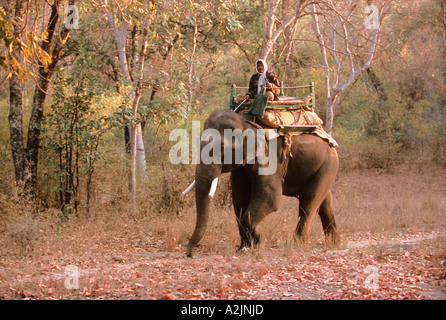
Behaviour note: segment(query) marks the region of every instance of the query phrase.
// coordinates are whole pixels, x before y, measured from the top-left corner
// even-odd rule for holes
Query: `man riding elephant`
[[[278,78],[273,72],[269,72],[267,62],[263,59],[258,59],[256,63],[256,73],[252,75],[249,83],[249,87],[248,91],[243,99],[252,99],[257,94],[262,93],[262,85],[266,90],[265,94],[268,98],[268,101],[278,100],[278,94],[280,94],[280,83]]]

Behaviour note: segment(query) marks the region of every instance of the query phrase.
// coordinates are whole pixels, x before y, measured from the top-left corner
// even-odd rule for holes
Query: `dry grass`
[[[338,224],[348,233],[367,231],[371,233],[377,233],[418,230],[422,229],[428,231],[433,229],[445,227],[446,182],[444,178],[444,168],[432,164],[428,166],[411,165],[395,168],[392,172],[377,169],[341,174],[334,185],[334,197]]]
[[[111,247],[115,244],[114,239],[119,238],[124,242],[135,242],[148,243],[153,237],[158,238],[169,251],[187,243],[195,224],[195,211],[192,194],[187,195],[179,205],[169,204],[160,214],[156,207],[160,204],[142,205],[138,211],[125,204],[127,197],[119,193],[115,183],[108,192],[97,195],[97,204],[90,217],[81,216],[68,221],[61,221],[52,210],[44,211],[37,215],[31,214],[29,208],[4,199],[3,216],[1,225],[2,249],[3,253],[30,254],[37,247],[56,252],[72,246],[70,242],[77,242],[77,247],[84,243],[86,249],[93,247],[92,241],[98,245]],[[397,232],[445,230],[446,183],[444,180],[445,168],[432,166],[427,167],[411,166],[400,167],[391,173],[382,169],[359,170],[348,172],[340,172],[333,188],[336,220],[341,235],[348,237],[359,234],[373,234],[390,235]],[[232,252],[239,243],[239,236],[234,215],[227,196],[230,192],[226,174],[212,204],[210,219],[207,232],[201,244],[218,253]],[[259,231],[262,236],[263,245],[287,248],[294,246],[293,236],[297,221],[298,199],[284,197],[279,211],[271,214],[260,224]],[[310,242],[317,243],[323,242],[323,233],[319,219],[316,215],[311,227]],[[180,191],[189,183],[185,182],[166,189],[159,193],[160,200]]]
[[[105,264],[128,259],[136,252],[154,249],[163,252],[175,252],[184,255],[186,245],[195,225],[195,211],[192,193],[183,198],[178,206],[175,201],[161,211],[158,203],[165,197],[170,197],[183,190],[189,183],[189,177],[185,177],[178,183],[168,182],[166,187],[157,191],[156,197],[145,203],[137,211],[128,205],[128,197],[116,182],[101,186],[107,192],[97,192],[91,216],[80,215],[69,220],[61,220],[54,209],[43,210],[36,215],[28,206],[17,204],[13,197],[3,195],[1,199],[0,242],[0,283],[8,283],[25,275],[59,271],[61,265],[80,265],[84,269],[101,269]],[[425,232],[444,234],[446,219],[446,194],[445,167],[432,165],[426,166],[413,165],[396,167],[390,172],[384,169],[366,169],[340,172],[333,186],[336,220],[345,247],[348,240],[391,239],[396,235],[402,237]],[[311,228],[309,245],[296,245],[292,239],[297,222],[297,199],[284,198],[280,210],[266,217],[259,227],[263,245],[253,254],[259,259],[277,250],[286,256],[308,256],[317,248],[323,247],[324,238],[319,217],[315,217]],[[232,208],[228,205],[229,183],[227,174],[222,181],[213,202],[207,231],[197,251],[215,256],[232,257],[240,240]],[[439,241],[435,250],[444,254],[445,250],[444,242]],[[145,195],[141,194],[138,201],[144,202]],[[9,273],[1,272],[4,267]],[[120,179],[125,180],[125,174]]]

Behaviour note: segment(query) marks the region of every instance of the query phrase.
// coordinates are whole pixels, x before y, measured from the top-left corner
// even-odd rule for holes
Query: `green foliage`
[[[45,118],[43,133],[45,137],[44,149],[50,153],[48,159],[54,169],[53,176],[57,184],[50,189],[57,193],[57,201],[61,211],[66,218],[72,212],[78,209],[79,198],[78,194],[81,182],[84,176],[87,182],[87,198],[90,191],[89,186],[96,162],[103,157],[98,148],[101,137],[109,126],[109,119],[99,114],[92,106],[94,101],[97,97],[97,93],[91,90],[87,78],[75,79],[58,77],[54,84],[54,92],[52,96],[52,103]]]

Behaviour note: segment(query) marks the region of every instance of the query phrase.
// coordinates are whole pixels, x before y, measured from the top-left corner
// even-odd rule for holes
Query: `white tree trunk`
[[[194,62],[195,54],[197,46],[198,34],[198,15],[195,15],[194,32],[193,38],[192,49],[190,57],[189,81],[188,85],[189,95],[188,99],[190,100],[188,102],[189,106],[187,107],[191,108],[193,103],[193,90],[195,71],[195,66]]]
[[[129,176],[129,190],[135,200],[137,180],[136,177],[139,176],[143,178],[143,180],[147,180],[146,171],[146,167],[145,150],[142,132],[141,124],[139,122],[134,126],[129,125],[130,138],[131,160],[131,164]],[[121,72],[128,84],[132,83],[131,79],[126,54],[126,40],[127,34],[125,21],[122,21],[120,27],[115,23],[110,13],[106,10],[106,16],[108,21],[112,28],[117,47],[117,51]],[[133,114],[136,119],[138,116],[138,107],[141,94],[140,90],[140,86],[143,76],[144,56],[147,44],[147,33],[144,31],[143,43],[139,59],[136,67],[139,79],[137,89],[130,88],[128,94],[130,100],[133,101]]]
[[[130,160],[129,181],[129,191],[132,197],[132,202],[135,203],[136,201],[136,187],[137,183],[136,178],[137,174],[136,173],[136,169],[137,165],[136,158],[137,149],[136,145],[137,137],[137,132],[136,127],[132,126],[129,126],[128,129],[129,129],[130,139],[130,153],[131,157]]]
[[[146,169],[146,160],[144,144],[142,129],[141,123],[138,123],[136,127],[136,162],[137,168],[136,168],[138,176],[139,175],[141,175],[141,178],[145,181],[147,180]]]
[[[133,198],[133,202],[135,200],[136,190],[138,182],[142,180],[147,182],[146,167],[146,162],[142,132],[141,124],[139,123],[135,126],[129,126],[130,136],[131,161],[131,165],[129,175],[129,190]]]

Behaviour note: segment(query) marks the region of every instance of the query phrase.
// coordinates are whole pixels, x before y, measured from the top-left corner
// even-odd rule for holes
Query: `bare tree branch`
[[[264,44],[262,50],[260,54],[260,58],[266,58],[272,49],[275,43],[286,27],[287,27],[296,20],[303,9],[303,5],[305,2],[305,0],[300,0],[296,2],[294,11],[292,15],[278,27],[274,33],[273,31],[275,25],[277,21],[276,13],[280,0],[273,0],[271,4],[270,10],[267,18],[265,21],[265,25]]]
[[[380,22],[377,29],[365,32],[370,36],[364,35],[364,31],[353,25],[350,20],[355,8],[357,7],[355,1],[337,1],[336,4],[331,0],[320,3],[318,9],[315,3],[311,3],[311,10],[313,13],[313,26],[316,38],[320,48],[322,65],[324,69],[324,82],[326,98],[326,115],[325,128],[328,133],[331,133],[335,111],[339,105],[340,101],[340,94],[344,92],[341,99],[344,99],[348,91],[344,91],[355,83],[361,73],[369,68],[375,55],[379,38],[379,31]],[[327,27],[332,35],[331,40],[328,35],[323,33],[320,18],[320,11],[323,6],[327,12],[324,16],[325,29]],[[344,60],[348,61],[349,71],[347,72],[344,67]],[[364,49],[368,47],[366,53],[361,50],[356,51],[352,50],[353,46],[358,49]],[[329,62],[328,53],[333,57],[334,63]],[[361,63],[361,59],[356,59],[366,54],[366,58]],[[338,35],[343,39],[342,45],[338,41]],[[381,13],[383,7],[382,2],[380,11]],[[343,81],[342,76],[346,76]],[[341,29],[338,31],[339,24]]]

